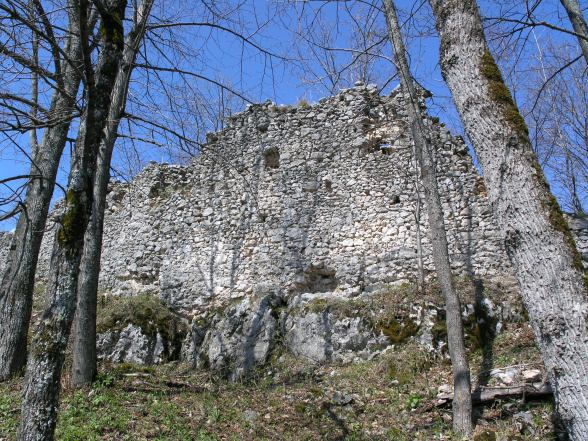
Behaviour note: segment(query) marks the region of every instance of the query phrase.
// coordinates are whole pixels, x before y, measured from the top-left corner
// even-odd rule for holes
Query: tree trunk
[[[551,193],[532,149],[527,127],[516,106],[486,43],[478,7],[474,0],[430,0],[441,40],[440,53],[441,70],[449,87],[468,136],[471,140],[484,171],[484,176],[494,216],[503,233],[506,249],[519,282],[523,299],[554,393],[557,411],[572,440],[588,440],[588,332],[586,318],[586,283],[581,259],[560,208]]]
[[[60,379],[66,345],[68,340],[76,306],[78,274],[84,243],[84,235],[92,210],[92,192],[97,153],[108,113],[111,95],[123,47],[123,22],[126,0],[114,0],[101,8],[101,48],[95,79],[90,64],[89,35],[83,25],[86,21],[84,13],[87,9],[87,2],[81,1],[76,5],[70,5],[72,15],[81,17],[79,31],[84,46],[83,53],[85,58],[87,105],[81,121],[72,161],[64,211],[55,236],[51,261],[51,271],[46,293],[49,304],[35,333],[26,374],[20,427],[18,437],[20,441],[53,440],[59,399]]]
[[[77,34],[72,32],[65,49],[68,59],[68,63],[63,63],[63,90],[56,89],[51,102],[51,114],[59,117],[60,121],[57,125],[46,128],[39,148],[33,151],[31,168],[29,174],[31,175],[22,209],[12,241],[0,284],[0,382],[18,373],[23,369],[26,362],[27,346],[27,336],[31,317],[35,272],[49,208],[52,197],[59,163],[66,141],[81,79],[81,43]]]
[[[110,173],[110,163],[120,120],[124,113],[129,82],[134,62],[145,31],[145,27],[154,0],[145,0],[139,7],[136,21],[126,40],[122,60],[113,90],[108,117],[98,154],[93,192],[92,216],[85,233],[84,248],[79,274],[77,311],[75,319],[72,376],[72,384],[77,387],[87,385],[93,381],[97,372],[96,339],[96,323],[97,295],[102,243],[105,204]]]
[[[420,167],[425,199],[429,221],[429,232],[432,244],[433,257],[439,283],[445,302],[449,353],[451,357],[455,396],[453,403],[453,428],[456,433],[468,436],[472,434],[470,371],[465,349],[460,301],[453,284],[448,249],[447,239],[441,202],[437,183],[433,151],[420,107],[415,85],[408,66],[406,51],[402,37],[394,4],[391,0],[384,0],[384,5],[389,37],[393,47],[395,61],[409,117],[416,156]]]
[[[560,0],[568,15],[578,39],[584,57],[587,64],[588,64],[588,26],[581,10],[578,0]]]

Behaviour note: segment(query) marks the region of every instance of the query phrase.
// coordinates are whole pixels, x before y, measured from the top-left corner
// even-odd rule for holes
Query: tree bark
[[[578,0],[560,0],[565,9],[576,34],[584,57],[587,64],[588,64],[588,26],[582,12]]]
[[[59,163],[66,141],[72,116],[75,110],[75,101],[81,79],[81,44],[78,34],[71,31],[65,50],[68,59],[63,65],[63,87],[56,89],[51,102],[51,112],[59,121],[57,125],[46,128],[39,148],[33,150],[30,178],[25,198],[0,283],[0,382],[22,371],[26,362],[27,346],[27,335],[31,317],[35,272],[49,208],[53,193]]]
[[[507,252],[519,282],[523,299],[554,393],[557,411],[572,440],[588,440],[588,361],[587,294],[586,281],[581,259],[562,213],[546,182],[530,143],[527,127],[516,106],[486,43],[479,11],[474,0],[429,0],[436,18],[436,25],[441,39],[440,64],[443,76],[449,87],[468,136],[471,140],[484,171],[484,177],[495,219],[501,227]]]
[[[72,384],[78,388],[93,382],[97,371],[96,338],[96,323],[97,297],[106,195],[110,176],[110,164],[119,124],[124,112],[129,83],[132,69],[154,0],[144,0],[138,8],[137,19],[126,40],[121,62],[114,86],[107,121],[98,154],[93,192],[92,216],[85,233],[84,249],[80,267],[78,287],[78,299],[74,330],[73,362],[72,369]]]
[[[72,2],[70,15],[79,17],[79,34],[84,47],[82,51],[85,60],[87,105],[81,121],[71,166],[64,211],[55,235],[51,260],[51,269],[46,294],[49,303],[36,330],[27,367],[18,440],[23,441],[52,440],[57,418],[61,374],[65,351],[76,306],[78,274],[84,243],[84,235],[92,210],[92,192],[97,153],[108,113],[111,95],[124,43],[123,20],[127,0],[113,0],[102,4],[99,10],[101,17],[101,41],[102,45],[95,76],[91,64],[91,56],[85,14],[88,9],[87,1]]]
[[[429,223],[429,232],[432,245],[432,251],[438,280],[445,302],[449,353],[451,357],[455,396],[453,403],[453,429],[457,434],[469,436],[472,432],[472,410],[470,376],[469,366],[465,349],[460,301],[453,284],[448,249],[447,238],[437,180],[432,146],[420,107],[414,80],[410,72],[403,40],[394,4],[391,0],[383,0],[389,37],[394,51],[394,58],[407,108],[416,155],[420,168]]]

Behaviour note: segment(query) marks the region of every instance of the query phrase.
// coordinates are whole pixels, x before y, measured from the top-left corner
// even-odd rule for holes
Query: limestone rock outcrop
[[[279,304],[279,299],[275,296],[270,294],[259,299],[253,298],[248,298],[218,315],[210,326],[198,348],[194,347],[195,353],[195,363],[197,367],[204,367],[223,374],[233,380],[237,379],[251,372],[256,366],[263,365],[267,361],[276,342],[276,335],[278,328],[278,322],[276,318],[275,309]],[[200,330],[198,328],[194,331],[199,334]]]
[[[118,332],[114,331],[107,331],[97,335],[97,352],[99,359],[114,363],[129,363],[141,365],[146,365],[157,364],[166,361],[163,337],[158,333],[154,336],[145,335],[140,327],[132,324],[130,324],[122,330]]]

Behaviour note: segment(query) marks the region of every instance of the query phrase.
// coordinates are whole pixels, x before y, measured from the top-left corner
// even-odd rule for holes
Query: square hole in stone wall
[[[276,148],[272,148],[265,151],[264,154],[265,167],[271,169],[275,169],[279,168],[280,164],[280,154],[278,149]]]

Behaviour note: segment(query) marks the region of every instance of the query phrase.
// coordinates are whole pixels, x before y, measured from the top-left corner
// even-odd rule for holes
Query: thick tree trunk
[[[90,56],[87,31],[81,25],[80,32],[82,42],[86,42],[84,51],[86,64],[87,107],[82,118],[72,161],[64,212],[55,236],[51,261],[51,271],[46,293],[49,304],[35,333],[26,373],[21,422],[18,437],[20,441],[52,440],[57,417],[61,373],[66,345],[68,340],[76,306],[78,274],[84,243],[84,235],[92,210],[92,192],[97,153],[103,134],[114,84],[123,47],[123,19],[127,0],[114,0],[100,10],[102,45],[94,82],[89,62]],[[87,1],[71,6],[71,14],[81,16],[80,23],[86,23],[84,12],[87,8]]]
[[[456,433],[468,436],[472,433],[470,371],[465,349],[460,301],[453,285],[442,206],[439,194],[432,147],[428,135],[428,130],[424,123],[414,82],[408,66],[406,51],[402,37],[394,4],[389,0],[384,0],[384,5],[389,37],[393,47],[395,62],[400,79],[401,86],[407,107],[415,150],[420,169],[429,221],[429,232],[432,244],[433,257],[438,279],[445,302],[449,352],[451,357],[455,396],[453,403],[453,428]]]
[[[78,34],[71,33],[65,49],[69,62],[63,63],[63,90],[56,89],[51,104],[51,114],[56,116],[60,121],[57,125],[46,128],[39,149],[34,149],[30,171],[31,176],[26,195],[0,284],[0,381],[5,380],[21,371],[26,363],[27,345],[27,336],[31,315],[34,283],[39,251],[43,236],[59,163],[66,141],[72,115],[75,109],[75,100],[81,80],[81,45]]]
[[[578,0],[560,0],[565,9],[575,32],[578,36],[577,37],[584,57],[587,64],[588,64],[588,26],[581,10]]]
[[[93,382],[97,371],[96,340],[96,323],[97,295],[103,232],[105,204],[110,173],[110,164],[119,124],[124,112],[131,72],[154,0],[144,0],[138,8],[137,19],[126,40],[122,59],[113,90],[107,122],[99,150],[93,192],[92,216],[85,233],[84,248],[79,274],[77,311],[75,319],[72,376],[73,385],[79,387]]]
[[[100,261],[102,237],[102,219],[97,218],[100,209],[95,208],[97,204],[101,204],[100,195],[97,195],[96,186],[100,184],[96,181],[94,185],[94,198],[91,218],[85,233],[84,246],[79,272],[77,306],[74,324],[74,334],[73,357],[71,381],[74,387],[81,387],[93,382],[97,374],[96,329],[98,277],[100,269]],[[97,181],[99,178],[101,165],[99,160],[97,164]]]
[[[569,229],[557,203],[550,191],[530,144],[527,127],[517,108],[487,47],[477,4],[472,0],[430,0],[441,40],[440,63],[443,75],[452,93],[456,106],[482,166],[490,200],[496,221],[503,231],[506,249],[519,281],[523,298],[556,399],[556,409],[572,440],[588,440],[588,364],[587,291],[582,263]]]

